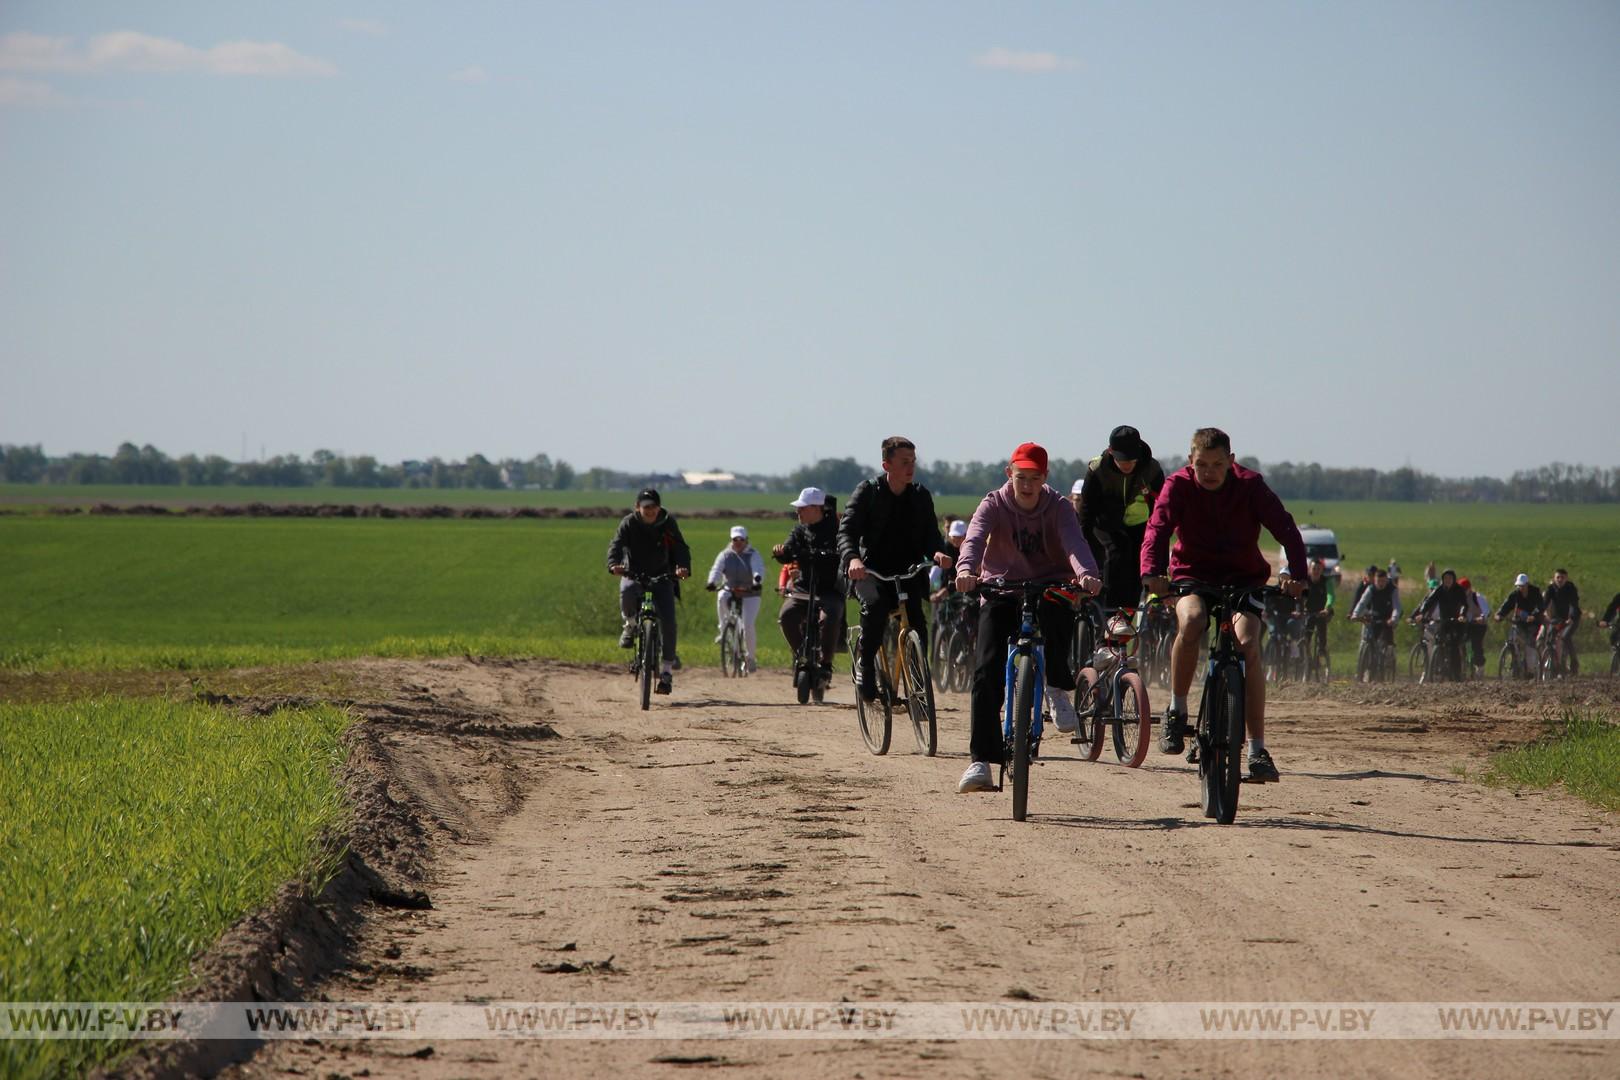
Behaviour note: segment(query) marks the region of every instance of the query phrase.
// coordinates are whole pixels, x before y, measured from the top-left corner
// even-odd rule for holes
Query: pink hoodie
[[[1003,487],[986,495],[973,515],[956,561],[957,572],[1013,581],[1062,581],[1097,573],[1094,557],[1080,530],[1077,516],[1070,503],[1049,485],[1043,485],[1035,509],[1027,512],[1017,506],[1010,479]]]

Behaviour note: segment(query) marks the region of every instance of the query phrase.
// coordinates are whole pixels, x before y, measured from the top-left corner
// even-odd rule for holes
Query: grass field
[[[340,487],[275,487],[147,485],[59,485],[0,483],[0,507],[15,513],[41,512],[52,506],[90,506],[101,502],[119,505],[161,505],[171,507],[247,504],[257,502],[272,505],[339,504],[405,506],[585,508],[607,506],[628,513],[635,495],[627,491],[525,491],[469,489],[396,489]],[[793,493],[672,489],[664,493],[664,502],[672,511],[725,509],[746,510],[782,510],[786,515]],[[979,500],[970,496],[935,497],[939,512],[970,513]],[[842,500],[847,493],[833,493]]]
[[[615,583],[604,571],[604,553],[614,527],[610,520],[512,521],[321,519],[237,519],[0,515],[0,595],[8,598],[0,632],[0,668],[215,668],[366,655],[541,655],[580,661],[617,659]],[[1544,582],[1555,565],[1568,566],[1588,609],[1600,609],[1620,583],[1620,509],[1608,507],[1363,504],[1295,507],[1298,516],[1337,529],[1349,567],[1396,557],[1414,581],[1429,558],[1471,576],[1495,602],[1520,568]],[[679,619],[683,660],[714,662],[712,600],[699,583],[687,584]],[[727,520],[688,520],[684,526],[700,580],[725,542]],[[768,593],[760,620],[761,662],[784,665],[790,659],[774,622],[780,600]],[[1331,636],[1339,672],[1352,662],[1357,628],[1340,618]],[[787,535],[790,520],[749,523],[756,545],[763,548]],[[1582,654],[1606,653],[1590,619],[1582,634]],[[1340,607],[1347,607],[1352,572],[1348,572]]]
[[[163,1001],[182,988],[191,959],[241,916],[264,905],[282,883],[300,878],[318,885],[337,863],[331,840],[347,819],[337,777],[347,716],[329,707],[286,711],[249,719],[219,708],[170,702],[101,699],[64,705],[0,705],[4,749],[0,762],[0,1000],[43,1002]],[[0,1040],[0,1077],[72,1076],[121,1048],[113,1042]]]
[[[1545,789],[1561,786],[1570,793],[1608,810],[1620,810],[1620,727],[1601,714],[1573,711],[1562,716],[1556,729],[1538,742],[1496,755],[1482,779],[1491,785]]]

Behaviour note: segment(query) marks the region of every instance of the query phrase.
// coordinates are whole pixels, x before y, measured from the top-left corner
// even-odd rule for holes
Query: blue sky
[[[873,458],[883,435],[909,433],[924,459],[996,459],[1031,437],[1064,458],[1093,454],[1116,422],[1135,423],[1163,456],[1206,423],[1227,428],[1239,454],[1497,476],[1553,460],[1620,466],[1620,6],[1612,3],[526,4],[6,3],[0,18],[0,441],[108,453],[124,439],[178,453],[370,453],[382,458],[553,455],[587,466],[784,471],[818,456]]]

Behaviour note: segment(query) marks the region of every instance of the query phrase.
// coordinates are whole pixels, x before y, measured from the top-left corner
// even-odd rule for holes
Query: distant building
[[[732,472],[716,471],[685,471],[681,473],[682,482],[688,487],[732,488],[738,486],[737,477]]]

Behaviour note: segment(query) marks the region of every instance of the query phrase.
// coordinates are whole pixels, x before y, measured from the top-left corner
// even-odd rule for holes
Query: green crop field
[[[0,565],[0,594],[9,597],[7,618],[0,625],[0,666],[15,668],[214,668],[357,656],[538,655],[581,661],[617,660],[617,581],[605,572],[605,552],[616,524],[613,520],[512,521],[0,516],[0,545],[9,555]],[[726,520],[690,521],[683,529],[694,551],[695,582],[684,584],[679,621],[683,661],[716,660],[713,599],[701,582],[727,535]],[[789,657],[773,622],[781,600],[769,592],[760,618],[763,662],[787,664]],[[786,537],[790,521],[752,522],[750,529],[762,546]]]
[[[347,715],[329,707],[281,711],[265,717],[243,717],[221,708],[152,700],[99,699],[62,705],[0,705],[4,747],[0,764],[0,1000],[16,1002],[156,1002],[183,990],[190,960],[240,917],[264,905],[284,882],[301,878],[318,886],[336,865],[335,840],[348,818],[337,780]],[[74,1075],[123,1048],[111,1041],[0,1039],[0,1075],[10,1077]]]
[[[579,661],[617,659],[615,583],[602,566],[613,520],[426,520],[98,517],[0,514],[0,593],[7,607],[0,628],[0,666],[12,668],[214,668],[369,655],[539,655]],[[1349,567],[1396,557],[1412,583],[1430,558],[1472,577],[1494,602],[1521,568],[1543,583],[1556,565],[1568,566],[1588,609],[1600,609],[1620,584],[1620,508],[1595,506],[1341,504],[1293,508],[1299,518],[1337,529]],[[699,664],[715,660],[712,599],[697,582],[687,584],[679,618],[682,659]],[[724,543],[727,520],[688,520],[684,525],[700,579]],[[785,665],[789,659],[774,621],[780,599],[766,595],[760,620],[761,662]],[[756,544],[763,548],[787,535],[790,519],[749,522]],[[1332,637],[1340,672],[1353,652],[1356,628],[1339,619]],[[1600,641],[1589,619],[1581,638],[1588,656]],[[1348,571],[1340,606],[1347,605],[1353,574]]]

